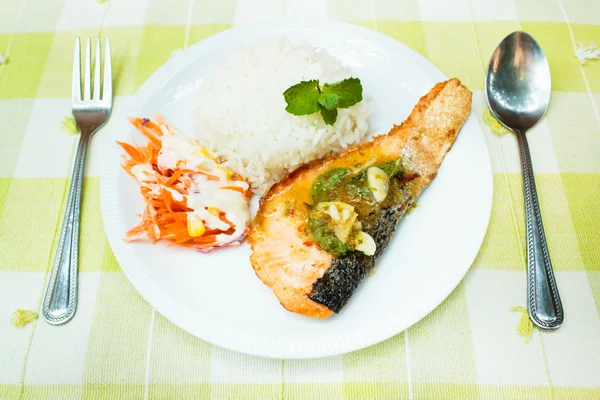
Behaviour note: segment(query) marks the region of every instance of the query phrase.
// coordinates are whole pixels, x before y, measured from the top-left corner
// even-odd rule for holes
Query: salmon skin
[[[368,256],[358,251],[353,251],[339,257],[333,258],[330,266],[321,278],[317,279],[313,286],[308,298],[327,307],[337,314],[350,298],[363,278],[374,268],[376,260],[387,246],[396,228],[397,223],[418,197],[418,193],[414,192],[412,196],[408,196],[397,204],[383,210],[377,219],[377,223],[374,229],[364,229],[369,234],[374,238],[376,245],[376,253],[372,256]],[[408,185],[401,186],[406,190]]]
[[[451,148],[459,131],[470,114],[472,93],[455,78],[437,84],[430,92],[421,98],[405,122],[392,128],[389,133],[325,159],[316,160],[297,169],[272,187],[261,199],[259,209],[251,225],[249,239],[252,250],[250,260],[257,275],[273,292],[286,309],[312,318],[325,318],[339,312],[344,307],[363,279],[373,268],[392,237],[398,222],[436,175],[445,155]],[[340,256],[335,256],[322,249],[315,241],[307,227],[311,203],[310,190],[316,179],[322,174],[337,168],[351,168],[355,166],[380,165],[399,159],[404,173],[390,179],[396,192],[389,202],[365,216],[362,230],[373,237],[376,247],[374,255],[369,256],[355,250]]]

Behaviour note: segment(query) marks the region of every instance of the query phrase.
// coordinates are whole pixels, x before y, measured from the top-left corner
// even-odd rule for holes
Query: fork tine
[[[103,89],[102,98],[103,102],[109,103],[108,105],[112,104],[112,73],[111,56],[110,41],[108,37],[106,39],[106,44],[104,53],[104,64]]]
[[[81,76],[80,65],[81,61],[80,48],[80,40],[77,36],[75,43],[73,60],[72,83],[72,100],[73,104],[77,103],[81,101]]]
[[[100,39],[98,36],[96,46],[96,51],[94,73],[93,95],[93,99],[100,100],[100,85],[101,87],[100,79],[101,81],[100,74],[101,52],[101,46]]]
[[[91,42],[89,36],[87,40],[85,60],[84,75],[84,95],[83,100],[91,100]]]

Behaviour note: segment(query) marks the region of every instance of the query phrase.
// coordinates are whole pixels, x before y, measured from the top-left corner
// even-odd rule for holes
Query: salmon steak
[[[472,93],[456,78],[435,85],[431,91],[420,99],[407,119],[400,125],[395,125],[388,133],[324,159],[316,160],[297,169],[269,189],[261,199],[258,211],[251,225],[248,239],[252,250],[250,259],[257,276],[271,289],[283,307],[290,311],[314,318],[326,318],[341,311],[366,275],[372,270],[388,244],[401,218],[435,177],[446,154],[451,148],[471,109]]]

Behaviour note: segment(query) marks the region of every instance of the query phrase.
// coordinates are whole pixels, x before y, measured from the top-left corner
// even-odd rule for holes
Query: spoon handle
[[[535,183],[529,147],[524,132],[515,130],[519,145],[523,173],[526,217],[527,241],[528,309],[531,319],[535,325],[542,329],[557,329],[563,321],[564,314],[553,271],[545,237]]]

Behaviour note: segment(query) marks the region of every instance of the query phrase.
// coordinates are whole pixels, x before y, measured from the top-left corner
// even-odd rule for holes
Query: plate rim
[[[489,149],[482,133],[481,139],[486,149],[485,166],[487,178],[485,191],[489,200],[487,207],[487,218],[482,232],[478,233],[479,238],[477,249],[472,256],[468,257],[471,261],[461,271],[456,283],[448,286],[449,290],[437,295],[432,307],[428,307],[424,313],[414,313],[408,321],[392,328],[388,322],[385,329],[373,329],[373,333],[369,338],[345,335],[344,339],[328,340],[326,344],[306,341],[302,346],[285,341],[276,343],[260,344],[228,329],[216,329],[205,326],[200,331],[196,329],[191,330],[186,320],[193,317],[180,312],[168,312],[175,309],[176,303],[168,298],[168,294],[158,287],[148,276],[135,271],[131,266],[135,262],[127,252],[121,238],[123,232],[117,232],[117,221],[119,210],[117,203],[117,190],[110,190],[109,184],[117,182],[116,177],[121,166],[114,151],[107,150],[106,164],[102,170],[100,190],[102,218],[103,224],[110,246],[121,269],[134,288],[152,308],[174,324],[192,335],[219,347],[250,355],[270,358],[297,359],[307,359],[344,354],[371,346],[403,332],[428,315],[442,303],[456,288],[464,278],[475,260],[485,239],[491,216],[493,201],[493,174]],[[279,19],[233,27],[217,33],[195,43],[186,49],[173,55],[146,80],[135,93],[127,109],[132,110],[143,106],[146,92],[153,92],[162,87],[193,60],[210,50],[217,42],[244,36],[244,32],[258,31],[267,34],[282,28],[299,30],[306,29],[327,29],[353,31],[367,41],[383,42],[387,46],[394,46],[412,54],[420,63],[435,71],[443,78],[448,79],[435,65],[410,47],[395,39],[367,28],[341,21],[288,18]],[[120,121],[115,128],[113,138],[122,138],[127,121]],[[468,119],[475,119],[476,126],[481,131],[479,123],[471,113]],[[114,117],[122,117],[118,113]]]

